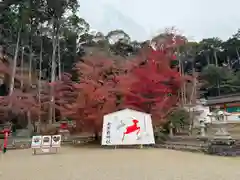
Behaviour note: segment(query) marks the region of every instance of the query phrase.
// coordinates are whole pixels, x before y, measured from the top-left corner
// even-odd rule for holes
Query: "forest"
[[[182,103],[183,96],[191,101],[193,94],[198,98],[231,94],[240,92],[240,57],[239,53],[240,43],[240,30],[230,36],[228,40],[224,41],[217,37],[207,38],[197,42],[188,41],[186,37],[178,34],[171,28],[152,38],[143,42],[133,41],[129,35],[121,29],[117,29],[105,34],[91,30],[91,25],[77,14],[81,4],[76,0],[2,0],[0,4],[0,54],[1,64],[0,68],[1,82],[0,92],[1,98],[1,120],[11,119],[17,115],[24,113],[31,122],[53,122],[57,119],[69,118],[77,121],[77,127],[97,131],[101,129],[101,120],[104,114],[127,107],[153,114],[154,125],[164,125],[167,116]],[[197,88],[189,93],[187,84],[193,85]],[[184,99],[184,104],[188,103]]]

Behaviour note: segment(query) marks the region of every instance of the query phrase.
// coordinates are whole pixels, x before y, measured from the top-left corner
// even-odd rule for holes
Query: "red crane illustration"
[[[127,126],[125,132],[123,134],[122,141],[124,141],[124,138],[126,134],[129,134],[134,132],[137,131],[136,135],[138,135],[140,131],[140,127],[137,125],[139,122],[138,120],[134,119],[132,120],[133,124],[134,125]]]

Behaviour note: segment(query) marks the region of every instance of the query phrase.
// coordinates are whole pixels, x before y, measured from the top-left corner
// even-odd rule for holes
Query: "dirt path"
[[[118,150],[100,149],[72,148],[62,148],[60,154],[50,155],[40,155],[32,156],[31,150],[22,150],[8,151],[0,162],[0,179],[5,180],[87,180],[239,180],[240,174],[240,158],[230,158],[216,157],[192,153],[158,149],[116,149]]]

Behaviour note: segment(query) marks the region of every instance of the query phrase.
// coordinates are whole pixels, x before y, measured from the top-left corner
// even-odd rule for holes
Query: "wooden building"
[[[206,105],[209,106],[210,110],[211,111],[219,107],[223,110],[231,114],[228,118],[229,120],[234,121],[240,121],[240,93],[236,94],[234,94],[221,96],[208,98],[206,102]]]

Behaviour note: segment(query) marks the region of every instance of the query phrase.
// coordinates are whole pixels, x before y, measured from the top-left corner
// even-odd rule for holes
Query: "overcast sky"
[[[142,40],[147,39],[164,29],[164,28],[174,26],[192,40],[198,40],[209,37],[217,36],[223,39],[226,39],[234,33],[240,28],[240,12],[239,14],[240,0],[173,0],[169,1],[165,0],[80,0],[81,7],[78,13],[87,20],[93,28],[105,33],[114,29],[122,29],[130,35],[133,39]]]

